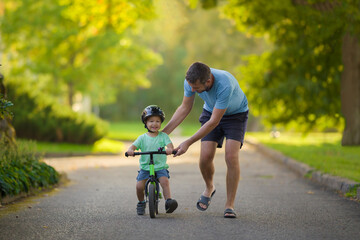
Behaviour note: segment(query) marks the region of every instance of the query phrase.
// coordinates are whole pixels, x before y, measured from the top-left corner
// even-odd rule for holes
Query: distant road
[[[216,166],[215,181],[217,191],[208,210],[204,212],[197,211],[195,203],[205,188],[198,167],[198,145],[194,145],[185,156],[175,158],[169,157],[172,196],[179,202],[179,207],[173,214],[165,214],[163,199],[160,203],[160,213],[156,219],[150,219],[149,215],[136,216],[135,178],[137,173],[137,158],[127,158],[120,156],[69,158],[47,160],[55,167],[68,173],[71,183],[43,196],[29,199],[17,204],[0,208],[0,239],[12,240],[33,239],[137,239],[258,239],[282,239],[286,240],[303,239],[360,239],[360,204],[340,197],[335,193],[327,191],[298,176],[283,166],[273,162],[246,145],[240,154],[241,162],[241,177],[236,204],[237,219],[223,219],[225,199],[225,175],[226,171],[223,151],[218,152],[215,162]]]

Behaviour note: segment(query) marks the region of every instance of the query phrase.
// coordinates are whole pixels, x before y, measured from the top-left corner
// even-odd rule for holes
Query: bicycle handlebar
[[[161,150],[159,149],[158,151],[154,151],[140,152],[134,152],[134,156],[139,155],[155,154],[166,154],[166,151]],[[177,152],[176,150],[173,150],[172,153],[173,154],[175,155]],[[125,156],[127,157],[129,156],[127,152],[125,152]]]

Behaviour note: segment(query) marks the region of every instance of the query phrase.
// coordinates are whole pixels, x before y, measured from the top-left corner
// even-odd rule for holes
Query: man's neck
[[[214,84],[215,78],[213,74],[211,72],[210,79],[210,85],[208,86],[206,91],[210,91]]]

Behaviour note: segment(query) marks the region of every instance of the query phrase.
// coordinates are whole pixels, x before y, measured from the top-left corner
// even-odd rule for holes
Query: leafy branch
[[[13,114],[8,108],[14,105],[13,104],[11,101],[6,100],[3,96],[3,95],[0,94],[0,120],[5,118],[6,117],[12,117],[13,115]]]

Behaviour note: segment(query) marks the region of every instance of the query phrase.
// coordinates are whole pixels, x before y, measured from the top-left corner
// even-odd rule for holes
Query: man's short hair
[[[205,84],[205,83],[210,77],[211,72],[209,66],[208,66],[205,64],[200,62],[196,62],[192,64],[187,71],[186,76],[186,80],[190,83],[195,84],[199,79],[200,83]]]

